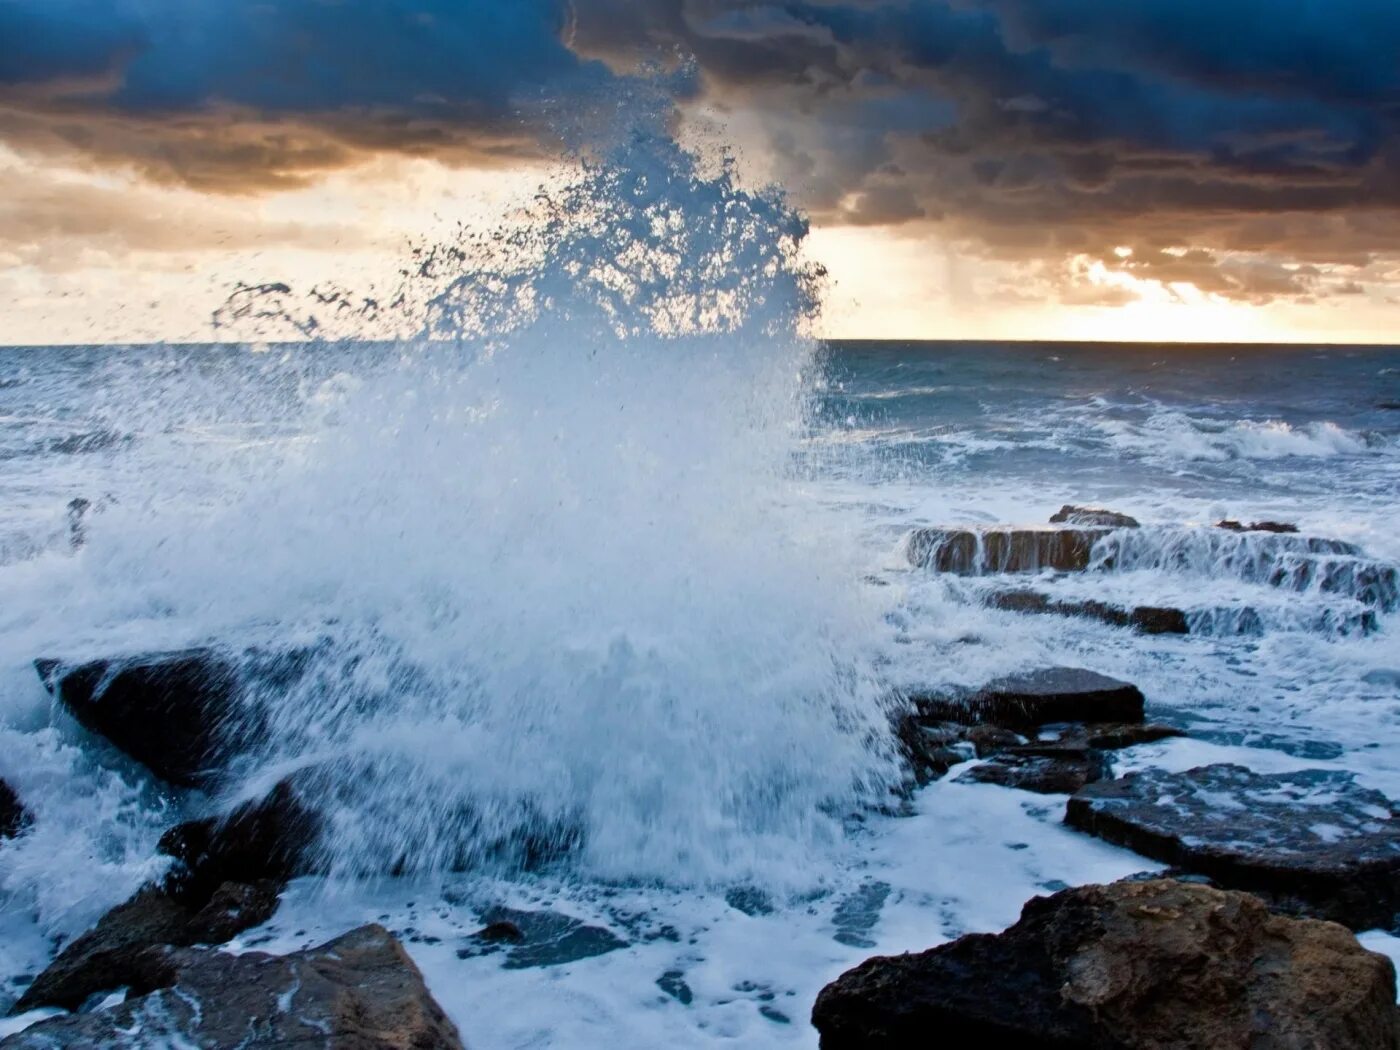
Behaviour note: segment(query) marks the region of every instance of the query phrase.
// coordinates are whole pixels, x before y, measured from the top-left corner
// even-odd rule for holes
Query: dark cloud
[[[1251,302],[1350,293],[1361,270],[1394,271],[1400,185],[1400,5],[1391,0],[1335,0],[1278,5],[1277,0],[814,0],[766,3],[708,0],[281,0],[260,4],[214,0],[0,0],[0,137],[12,146],[134,165],[149,177],[227,193],[295,186],[377,152],[398,151],[481,165],[550,150],[574,112],[599,107],[642,65],[691,58],[699,75],[679,92],[745,118],[778,175],[821,222],[932,227],[984,254],[1067,267],[1074,258]],[[1308,275],[1308,267],[1352,267],[1346,281]]]

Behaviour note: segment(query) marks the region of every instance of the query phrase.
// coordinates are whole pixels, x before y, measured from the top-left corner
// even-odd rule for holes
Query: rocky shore
[[[1030,1048],[1400,1048],[1394,967],[1359,944],[1355,932],[1396,928],[1400,914],[1400,826],[1393,801],[1334,768],[1271,772],[1220,762],[1183,770],[1118,768],[1130,749],[1191,734],[1191,725],[1156,716],[1139,687],[1084,667],[1047,665],[963,691],[910,691],[892,701],[892,718],[908,771],[903,800],[937,779],[1028,792],[1063,807],[1063,825],[1169,867],[1146,878],[1068,888],[1026,902],[1020,921],[1001,934],[969,934],[918,954],[871,958],[823,989],[811,1014],[825,1050],[902,1048],[990,1035]],[[362,926],[319,946],[283,955],[220,952],[217,947],[271,919],[290,880],[321,872],[322,819],[306,796],[319,772],[313,765],[281,780],[264,795],[170,828],[159,842],[170,869],[58,951],[15,1002],[12,1014],[34,1012],[35,1023],[0,1042],[2,1048],[121,1046],[122,1032],[192,1046],[460,1047],[461,1040],[397,938],[378,925]],[[1005,579],[1031,575],[1038,587],[1063,574],[1112,573],[1127,563],[1206,555],[1265,586],[1353,601],[1380,615],[1400,605],[1395,569],[1346,544],[1302,535],[1285,523],[1223,521],[1184,539],[1174,534],[1144,543],[1145,526],[1111,510],[1066,506],[1047,529],[924,529],[909,536],[905,550],[914,570],[992,578],[986,605],[1013,614],[1089,617],[1118,628],[1152,634],[1190,634],[1200,621],[1193,610],[1062,600]],[[306,652],[231,654],[212,647],[68,663],[44,657],[35,662],[42,683],[77,722],[173,790],[214,788],[267,731],[255,705],[238,702],[253,675],[262,690],[300,675]],[[490,908],[459,958],[502,952],[506,966],[589,957],[627,946],[613,934],[552,913]],[[21,796],[0,780],[0,839],[28,834],[35,821]],[[691,992],[678,974],[657,986],[683,1004]],[[758,895],[738,909],[766,908]]]

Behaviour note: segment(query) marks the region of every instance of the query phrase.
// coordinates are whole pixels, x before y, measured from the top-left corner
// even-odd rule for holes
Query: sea
[[[23,835],[0,844],[0,1010],[11,1003],[60,946],[169,865],[155,843],[177,820],[225,811],[301,767],[332,770],[323,873],[293,881],[272,921],[238,936],[227,950],[293,951],[374,921],[398,934],[472,1047],[816,1047],[808,1016],[819,988],[862,960],[1009,926],[1031,896],[1160,867],[1063,826],[1064,799],[945,777],[903,798],[889,714],[901,695],[966,687],[1039,666],[1081,666],[1138,684],[1152,717],[1190,732],[1116,754],[1115,772],[1231,761],[1263,772],[1331,768],[1400,799],[1400,650],[1395,596],[1368,584],[1400,564],[1400,350],[1394,347],[853,341],[820,342],[805,335],[813,274],[790,255],[801,234],[782,204],[714,177],[674,180],[684,223],[653,223],[657,190],[613,177],[572,197],[573,226],[479,280],[460,272],[435,287],[419,337],[0,348],[0,772],[35,818]],[[283,648],[314,652],[315,671],[291,687],[255,691],[273,729],[209,791],[176,791],[73,721],[40,684],[35,658],[77,661],[211,645],[234,654]],[[1006,579],[933,573],[907,557],[910,531],[923,527],[1044,526],[1064,503],[1110,508],[1139,520],[1114,559],[1091,572],[1025,574],[1013,581],[1058,599],[1181,608],[1191,633],[1153,636],[1083,618],[1000,611],[985,600]],[[1219,529],[1220,520],[1290,522],[1304,535],[1355,544],[1348,571],[1274,575],[1279,535]],[[470,935],[500,914],[529,927],[531,949],[485,948]],[[569,849],[541,866],[511,845],[562,826]],[[634,268],[597,267],[596,216],[634,239],[610,257]],[[1400,939],[1372,930],[1362,941],[1400,960]],[[637,270],[638,244],[669,261]]]

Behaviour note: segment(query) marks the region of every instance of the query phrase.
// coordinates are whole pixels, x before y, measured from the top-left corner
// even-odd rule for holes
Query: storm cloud
[[[1400,6],[1389,0],[1129,0],[911,0],[904,2],[735,3],[730,0],[515,0],[511,2],[285,0],[271,3],[0,0],[0,138],[17,151],[61,153],[96,164],[131,165],[151,179],[225,193],[250,193],[303,184],[376,153],[399,152],[470,164],[501,163],[551,153],[571,112],[601,108],[640,69],[691,62],[696,75],[678,80],[681,112],[718,110],[749,131],[772,171],[821,223],[927,228],[987,256],[1035,264],[1070,302],[1084,264],[1249,302],[1355,294],[1362,281],[1386,278],[1400,253]]]

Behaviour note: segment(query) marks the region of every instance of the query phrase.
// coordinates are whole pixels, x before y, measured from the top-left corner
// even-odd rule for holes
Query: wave
[[[1183,411],[1159,409],[1141,423],[1118,420],[1096,420],[1093,426],[1107,437],[1111,445],[1121,451],[1146,458],[1193,462],[1226,462],[1236,460],[1275,460],[1293,457],[1322,458],[1364,454],[1374,450],[1373,437],[1347,430],[1330,420],[1296,425],[1277,420],[1221,420],[1191,415]]]
[[[799,254],[806,225],[776,192],[739,189],[731,164],[707,165],[660,134],[641,131],[541,194],[517,224],[419,251],[396,309],[355,323],[404,333],[388,349],[353,350],[328,342],[309,356],[340,355],[341,373],[305,386],[302,441],[225,463],[207,454],[222,489],[207,507],[179,499],[185,463],[158,479],[161,500],[122,499],[92,524],[79,576],[48,586],[51,637],[78,623],[81,638],[129,637],[132,622],[169,641],[319,638],[315,670],[290,690],[267,698],[274,741],[247,774],[249,786],[292,767],[314,765],[332,867],[345,871],[529,864],[528,843],[546,833],[575,846],[572,861],[596,875],[688,882],[800,870],[813,849],[839,836],[842,814],[883,794],[896,769],[874,654],[882,613],[862,587],[852,529],[806,495],[793,458],[804,430],[819,347],[808,335],[818,274]],[[285,314],[303,330],[330,332],[333,317],[294,316],[299,303],[286,286],[261,286],[231,300],[225,322]]]

